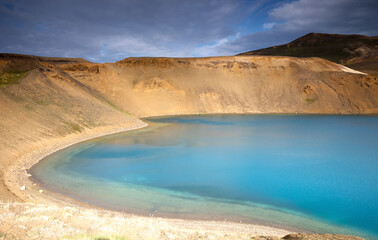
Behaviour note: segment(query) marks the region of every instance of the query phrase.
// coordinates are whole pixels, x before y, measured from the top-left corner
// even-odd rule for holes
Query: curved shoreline
[[[180,236],[183,232],[204,230],[209,239],[217,239],[221,235],[227,235],[229,239],[250,239],[251,236],[256,236],[260,235],[281,237],[294,232],[291,230],[285,230],[285,227],[281,228],[273,227],[266,225],[250,224],[230,222],[202,220],[193,220],[149,217],[137,216],[132,214],[117,212],[110,210],[106,210],[78,201],[66,196],[43,189],[31,180],[27,170],[44,158],[53,153],[60,150],[81,142],[100,137],[117,133],[139,129],[148,126],[143,121],[143,124],[138,124],[126,128],[96,129],[94,133],[85,131],[75,136],[71,136],[60,141],[53,142],[44,148],[28,153],[19,158],[8,167],[4,172],[4,182],[10,192],[16,195],[25,205],[40,206],[63,208],[70,208],[79,209],[79,211],[89,211],[91,216],[94,212],[109,215],[116,216],[124,221],[129,222],[140,221],[142,225],[153,225],[162,231],[160,223],[168,224],[170,228],[169,231],[174,233],[173,235]],[[136,234],[140,231],[136,228],[134,232]],[[25,186],[27,190],[20,190]],[[155,235],[154,239],[158,239]],[[98,216],[99,219],[103,218]]]
[[[107,129],[103,131],[97,131],[94,133],[82,133],[77,136],[71,136],[67,139],[63,139],[60,143],[54,143],[42,149],[37,150],[24,155],[11,164],[6,170],[4,174],[4,181],[10,192],[17,196],[21,200],[25,202],[29,202],[34,199],[36,199],[38,195],[42,195],[37,191],[35,183],[28,178],[31,177],[27,171],[29,169],[36,164],[48,156],[56,152],[79,143],[100,137],[119,133],[129,131],[135,130],[146,127],[148,124],[143,122],[140,126],[136,126],[117,128]],[[28,191],[21,190],[21,186],[25,186]]]

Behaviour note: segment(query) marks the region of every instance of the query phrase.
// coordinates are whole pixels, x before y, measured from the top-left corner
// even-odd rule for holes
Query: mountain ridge
[[[368,36],[352,34],[354,35],[331,34],[321,33],[309,33],[286,44],[260,49],[246,52],[238,54],[238,56],[250,56],[254,55],[275,56],[309,57],[319,57],[350,67],[359,71],[366,72],[372,74],[378,74],[378,36],[370,37]]]

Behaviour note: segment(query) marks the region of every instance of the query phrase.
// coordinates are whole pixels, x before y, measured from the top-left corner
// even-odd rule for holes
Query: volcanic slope
[[[45,58],[31,56],[8,54],[0,54],[0,61],[0,191],[0,200],[7,200],[16,198],[8,189],[3,179],[4,173],[8,167],[19,158],[36,151],[42,150],[49,145],[82,135],[104,132],[118,128],[134,125],[143,124],[140,120],[121,111],[104,100],[98,95],[60,69],[61,64],[91,63],[81,59]]]
[[[305,57],[320,57],[334,62],[339,63],[357,70],[368,73],[378,75],[378,36],[374,37],[359,35],[323,34],[325,33],[310,33],[286,44],[247,52],[238,55],[243,56],[262,55],[269,56],[282,56]]]
[[[268,57],[262,56],[236,56],[232,57],[196,58],[128,58],[118,62],[98,66],[98,72],[84,70],[83,64],[68,64],[61,67],[67,74],[92,90],[96,91],[108,101],[123,110],[139,117],[184,114],[229,113],[280,113],[365,114],[378,112],[378,91],[377,78],[363,74],[335,63],[318,58]]]

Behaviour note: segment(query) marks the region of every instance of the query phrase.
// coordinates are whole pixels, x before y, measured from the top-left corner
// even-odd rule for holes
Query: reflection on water
[[[225,116],[192,116],[150,119],[150,127],[135,131],[101,138],[74,146],[53,155],[32,169],[33,175],[46,187],[69,195],[75,198],[105,207],[140,214],[154,214],[158,216],[213,219],[228,219],[284,225],[311,231],[360,234],[378,235],[378,190],[376,184],[378,180],[378,117],[336,116],[251,116],[229,115]]]

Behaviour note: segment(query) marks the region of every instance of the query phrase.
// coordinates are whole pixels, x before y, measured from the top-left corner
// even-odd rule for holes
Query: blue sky
[[[46,56],[81,57],[96,62],[113,62],[131,56],[195,57],[233,55],[243,52],[285,43],[310,32],[350,34],[378,35],[378,0],[372,0],[255,0],[89,0],[0,0],[0,52],[10,52]]]

